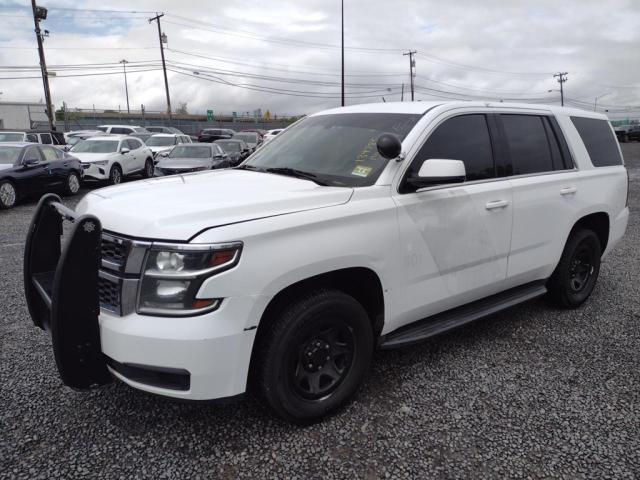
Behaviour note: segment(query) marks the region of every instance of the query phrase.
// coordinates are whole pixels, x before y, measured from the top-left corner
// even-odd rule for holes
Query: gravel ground
[[[256,401],[248,399],[233,405],[183,404],[141,393],[119,383],[88,393],[76,393],[62,385],[57,375],[48,336],[31,325],[22,295],[22,251],[25,232],[36,203],[30,202],[0,215],[0,478],[301,478],[544,478],[638,478],[640,474],[640,297],[637,279],[640,272],[640,228],[636,212],[640,207],[640,143],[622,145],[631,176],[630,206],[633,210],[627,236],[602,265],[600,280],[590,301],[576,311],[559,311],[541,299],[414,347],[377,353],[371,372],[354,402],[326,421],[303,429],[277,421]]]

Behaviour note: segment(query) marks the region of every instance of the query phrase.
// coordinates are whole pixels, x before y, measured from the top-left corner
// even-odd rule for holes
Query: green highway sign
[[[214,111],[212,110],[207,110],[207,121],[213,121],[214,119]]]

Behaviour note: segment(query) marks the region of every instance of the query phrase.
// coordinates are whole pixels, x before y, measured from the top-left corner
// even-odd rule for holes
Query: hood
[[[117,154],[117,152],[107,153],[94,153],[74,152],[70,152],[70,156],[71,155],[76,158],[82,162],[89,163],[99,161],[109,160],[113,155]]]
[[[188,240],[201,231],[219,226],[274,216],[343,204],[348,202],[353,192],[351,188],[319,186],[311,181],[280,175],[233,169],[223,169],[183,175],[177,175],[133,182],[92,191],[81,200],[76,209],[79,214],[89,213],[96,215],[100,220],[104,229],[129,236],[162,240]]]
[[[186,169],[200,168],[209,166],[212,164],[212,160],[207,158],[164,158],[160,157],[160,159],[155,166],[158,168],[163,168],[175,170]]]

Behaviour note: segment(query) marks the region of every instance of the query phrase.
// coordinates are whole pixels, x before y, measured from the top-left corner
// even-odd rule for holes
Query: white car
[[[192,143],[191,139],[188,135],[182,134],[178,134],[158,133],[160,134],[155,134],[148,138],[145,143],[150,148],[153,153],[154,157],[162,152],[169,152],[174,146],[185,143]]]
[[[271,140],[272,139],[284,130],[285,129],[271,129],[273,130],[269,130],[264,134],[263,139],[263,144]]]
[[[77,389],[110,382],[111,375],[137,389],[186,400],[220,399],[244,394],[249,384],[278,415],[293,422],[308,422],[338,408],[353,396],[369,367],[374,348],[393,348],[412,344],[546,293],[562,308],[577,308],[590,296],[596,282],[601,261],[623,237],[628,221],[628,176],[615,135],[605,115],[551,106],[476,102],[391,102],[338,108],[311,115],[290,126],[279,139],[258,150],[238,168],[167,177],[89,192],[71,213],[52,197],[41,200],[25,250],[25,292],[34,323],[45,329],[52,325],[54,351],[63,382]],[[54,210],[75,221],[74,231],[57,265],[52,300],[45,295],[53,259],[36,254],[42,246],[52,244],[61,230],[52,223],[49,237],[42,233]]]
[[[154,172],[153,155],[152,151],[138,138],[123,136],[95,136],[78,143],[71,149],[72,155],[81,160],[84,170],[84,179],[106,180],[113,185],[121,183],[122,179],[132,175],[141,174],[146,178],[153,177]]]
[[[127,135],[134,133],[149,133],[145,128],[140,126],[124,125],[100,125],[96,127],[98,131],[99,130],[108,134]]]

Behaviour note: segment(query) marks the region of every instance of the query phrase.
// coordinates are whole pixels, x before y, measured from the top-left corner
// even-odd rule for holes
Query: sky
[[[44,43],[48,69],[56,74],[51,80],[52,100],[57,109],[64,101],[70,108],[127,109],[121,59],[129,61],[127,77],[131,109],[165,110],[166,102],[157,27],[147,19],[162,11],[162,30],[168,37],[166,56],[172,108],[186,103],[188,113],[266,111],[279,115],[298,115],[340,105],[340,2],[336,0],[169,1],[163,0],[38,0],[49,12],[41,27],[50,31]],[[640,117],[640,11],[637,0],[496,0],[443,2],[438,0],[344,0],[346,104],[401,100],[404,83],[404,101],[410,100],[409,58],[402,53],[415,50],[415,100],[480,99],[560,104],[559,84],[553,73],[568,72],[564,86],[566,104],[591,109],[608,110],[611,118]],[[0,0],[0,101],[42,101],[43,95],[30,1]]]

